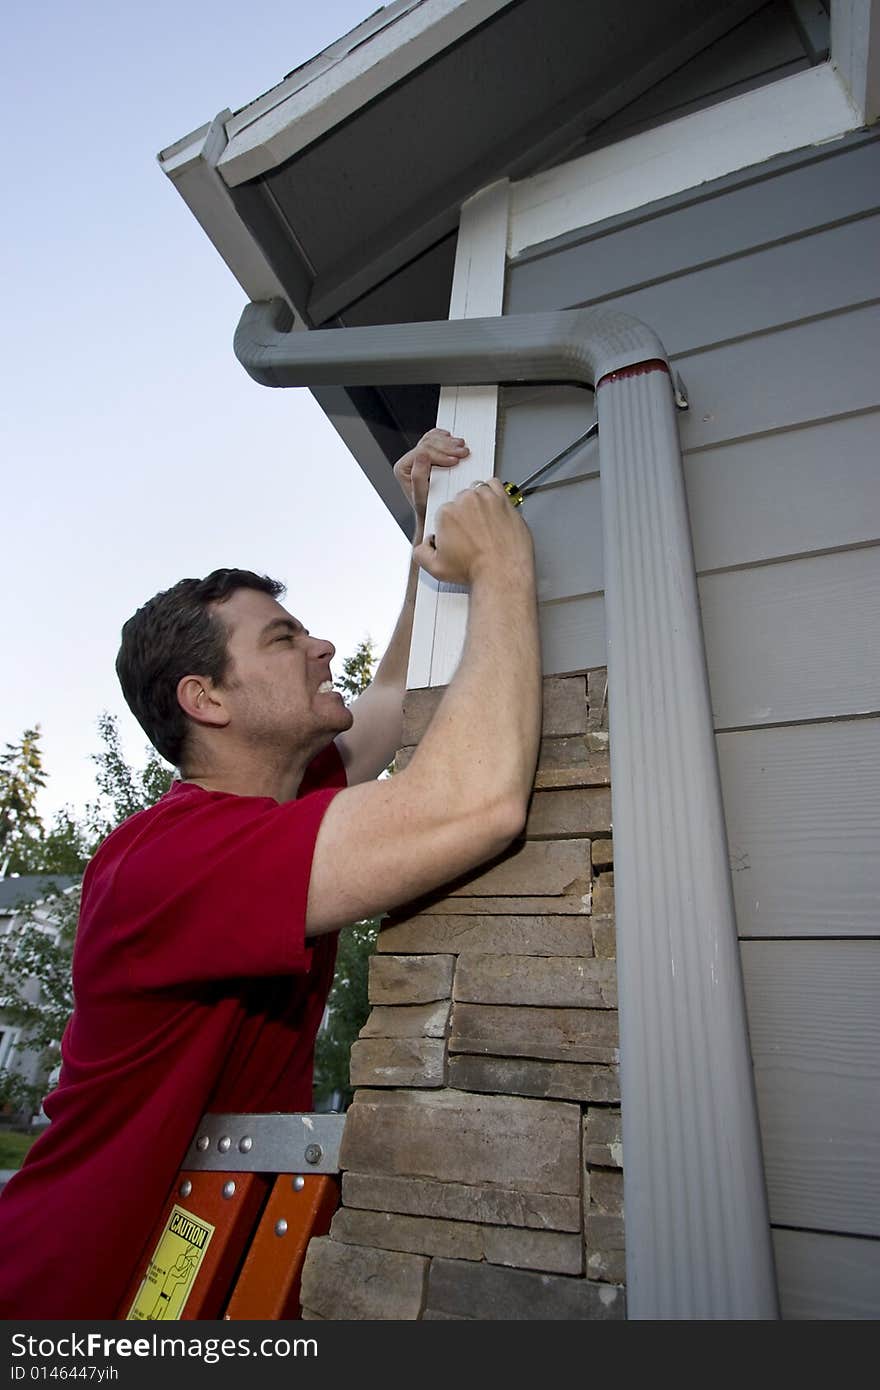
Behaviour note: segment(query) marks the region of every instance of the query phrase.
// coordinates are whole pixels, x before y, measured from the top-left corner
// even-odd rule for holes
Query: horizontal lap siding
[[[691,410],[679,417],[744,969],[784,1316],[879,1315],[877,1201],[880,1034],[875,1023],[880,964],[880,371],[880,140],[861,136],[718,184],[529,251],[508,271],[507,313],[601,303],[641,317],[659,333],[685,383]],[[525,503],[538,543],[543,622],[558,628],[544,646],[559,671],[600,664],[602,577],[599,449],[589,444],[552,475],[540,496]],[[569,386],[508,391],[498,472],[516,481],[587,426],[593,410],[592,394]]]
[[[755,1076],[765,1153],[765,1169],[772,1222],[844,1234],[880,1236],[880,1009],[880,941],[751,942],[743,943],[742,954]]]
[[[740,937],[785,937],[878,936],[880,889],[880,719],[866,719],[722,733],[717,738],[737,918]]]
[[[862,548],[702,577],[700,595],[716,729],[880,712],[880,544]]]
[[[880,1240],[849,1238],[811,1232],[776,1229],[774,1233],[774,1247],[782,1316],[787,1319],[844,1320],[874,1320],[878,1317],[876,1291],[880,1284]]]

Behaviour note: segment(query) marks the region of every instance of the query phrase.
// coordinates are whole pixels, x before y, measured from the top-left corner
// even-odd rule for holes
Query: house
[[[71,876],[42,874],[28,875],[15,874],[0,880],[0,939],[13,931],[25,914],[50,934],[57,935],[53,909],[56,892],[69,892],[79,881]],[[25,1085],[32,1086],[46,1081],[43,1067],[43,1050],[28,1046],[27,1032],[9,1010],[0,1009],[0,1071],[13,1072]],[[24,986],[24,998],[27,1003],[33,1004],[39,1002],[39,985],[33,978]]]
[[[312,1245],[303,1288],[306,1310],[325,1317],[582,1318],[854,1318],[880,1314],[880,1052],[875,1003],[880,976],[880,862],[876,842],[880,749],[880,473],[879,466],[880,5],[874,0],[618,3],[602,0],[396,0],[238,113],[226,112],[163,152],[159,160],[250,299],[235,338],[241,363],[265,385],[308,385],[393,514],[407,524],[390,463],[436,419],[472,444],[455,489],[490,470],[516,481],[598,421],[599,429],[544,479],[524,511],[536,537],[546,680],[544,744],[526,840],[500,863],[383,930],[372,983],[375,1009],[352,1056],[359,1093],[345,1124],[343,1201],[330,1237]],[[468,598],[422,581],[409,671],[408,744],[416,743],[460,654]],[[621,1145],[612,957],[615,932],[619,996]],[[435,508],[453,485],[447,474],[431,486]]]

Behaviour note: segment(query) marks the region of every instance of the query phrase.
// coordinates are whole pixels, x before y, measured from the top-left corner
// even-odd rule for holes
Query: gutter
[[[246,307],[235,335],[235,353],[253,379],[270,386],[366,385],[424,383],[450,385],[564,382],[596,387],[600,440],[615,860],[628,1307],[629,1317],[644,1319],[772,1319],[778,1317],[776,1283],[712,712],[670,368],[664,348],[654,331],[633,317],[600,309],[294,333],[288,305],[275,301]]]

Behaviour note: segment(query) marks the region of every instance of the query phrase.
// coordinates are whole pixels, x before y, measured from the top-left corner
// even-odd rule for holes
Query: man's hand
[[[493,478],[473,484],[439,509],[434,519],[435,533],[413,549],[414,558],[421,567],[438,580],[469,586],[484,572],[493,574],[498,582],[516,584],[518,577],[525,575],[534,585],[534,554],[531,534],[518,509],[513,506],[500,480]]]
[[[413,507],[416,519],[416,532],[413,543],[417,544],[422,540],[427,503],[430,474],[433,467],[452,467],[469,455],[469,450],[463,439],[454,437],[445,429],[435,428],[426,432],[416,447],[401,457],[394,466],[394,474]]]

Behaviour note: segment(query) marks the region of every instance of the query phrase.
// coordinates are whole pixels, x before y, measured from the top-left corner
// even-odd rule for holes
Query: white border
[[[864,114],[856,106],[834,64],[827,63],[634,136],[511,186],[510,255],[570,231],[635,209],[788,152],[837,138],[864,125]]]
[[[492,317],[502,313],[508,229],[509,181],[503,180],[484,189],[462,206],[449,318]],[[466,439],[471,455],[452,470],[437,470],[432,476],[425,533],[431,534],[433,516],[441,505],[474,481],[494,475],[498,390],[494,387],[463,387],[441,389],[437,424]],[[444,685],[451,680],[459,661],[464,641],[468,607],[468,593],[447,585],[438,585],[422,572],[417,597],[407,683],[408,688]]]

